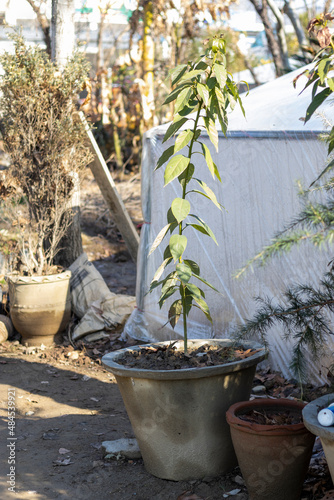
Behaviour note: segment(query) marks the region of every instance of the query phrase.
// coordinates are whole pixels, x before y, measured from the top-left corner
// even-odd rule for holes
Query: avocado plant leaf
[[[180,84],[176,87],[173,90],[166,99],[163,104],[164,105],[165,105],[175,100],[179,94],[185,87],[189,87],[190,85],[189,81],[184,83]]]
[[[206,280],[198,274],[197,274],[193,272],[193,276],[199,280],[204,284],[213,290],[218,293],[220,293],[217,289]]]
[[[205,193],[199,192],[201,191],[193,190],[196,192],[203,195],[204,194],[207,198],[211,200],[215,206],[217,206],[221,211],[221,204],[218,203],[217,199],[215,194],[207,184],[203,181],[199,179],[195,178],[193,179],[197,181],[197,182],[202,188],[204,192]]]
[[[170,237],[169,244],[170,251],[175,263],[179,258],[181,258],[186,248],[187,244],[187,240],[186,236],[182,235],[175,234]]]
[[[205,127],[208,133],[210,139],[216,150],[217,152],[218,150],[218,132],[213,119],[209,116],[205,116],[204,119]]]
[[[164,151],[158,160],[155,170],[159,169],[166,161],[168,161],[171,156],[175,153],[174,146],[175,145],[172,145]]]
[[[175,146],[175,151],[173,152],[177,153],[179,151],[190,142],[194,134],[192,130],[188,129],[183,131],[176,137]]]
[[[209,148],[203,143],[201,143],[202,151],[208,167],[213,178],[216,176],[219,181],[221,182],[220,174],[216,165],[213,161]]]
[[[171,209],[174,216],[178,223],[178,224],[184,220],[186,218],[190,211],[190,205],[189,201],[181,198],[175,198],[172,203],[171,205]]]
[[[168,314],[168,318],[169,322],[173,329],[174,329],[181,315],[182,311],[182,301],[183,300],[179,299],[175,301],[174,301],[169,310]]]
[[[201,310],[205,315],[210,322],[212,323],[212,318],[210,314],[209,308],[207,304],[203,298],[195,298],[194,296],[194,299],[196,303]]]
[[[172,123],[171,123],[166,132],[164,136],[163,143],[165,142],[171,137],[181,128],[183,124],[187,122],[188,119],[186,117],[182,117],[178,115],[177,114]]]
[[[222,88],[225,86],[227,78],[227,73],[226,68],[222,65],[218,63],[215,63],[214,66],[214,70],[216,77],[217,80],[219,84],[220,88]]]
[[[182,263],[177,264],[176,269],[176,270],[178,277],[183,284],[188,283],[192,276],[192,271],[190,267],[184,262]]]
[[[200,269],[199,266],[196,262],[189,259],[185,259],[184,262],[185,263],[189,266],[192,272],[193,273],[197,275],[201,274],[200,273]]]
[[[204,296],[205,298],[204,292],[201,290],[195,285],[191,283],[189,283],[186,285],[186,289],[187,289],[189,294],[196,300],[198,299],[201,300]]]
[[[325,100],[328,97],[332,94],[332,92],[330,88],[326,87],[326,88],[315,96],[311,103],[308,107],[306,112],[305,123],[310,119],[313,114],[317,109]]]
[[[161,229],[154,241],[149,252],[149,254],[150,256],[161,243],[167,233],[169,229],[171,224],[169,223]]]
[[[172,157],[168,163],[165,170],[164,177],[165,186],[169,184],[172,180],[179,176],[187,167],[189,165],[190,159],[188,158],[183,155],[177,155],[173,157]]]
[[[174,112],[177,113],[186,106],[190,99],[193,93],[192,88],[188,87],[185,87],[179,94],[175,102]]]
[[[197,83],[196,87],[199,94],[203,101],[206,106],[208,105],[209,97],[209,92],[206,86],[201,83]]]
[[[160,278],[168,264],[172,261],[172,257],[171,257],[164,259],[164,260],[160,265],[155,274],[151,283],[151,285],[155,282],[157,282]]]
[[[200,224],[188,224],[193,227],[204,234],[205,234],[211,237],[216,244],[218,245],[218,243],[215,236],[213,232],[207,224],[198,216],[194,214],[190,214],[190,216],[196,219],[199,223]]]

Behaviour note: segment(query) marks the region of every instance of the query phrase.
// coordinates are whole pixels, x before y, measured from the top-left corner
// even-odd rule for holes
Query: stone
[[[256,386],[252,388],[252,392],[253,394],[257,394],[261,393],[266,392],[266,387],[262,385],[257,385],[259,386]]]
[[[111,441],[106,441],[102,442],[102,449],[105,455],[110,455],[116,457],[114,458],[120,457],[124,457],[130,459],[137,459],[141,458],[141,453],[136,439],[132,438],[122,438],[117,440]]]

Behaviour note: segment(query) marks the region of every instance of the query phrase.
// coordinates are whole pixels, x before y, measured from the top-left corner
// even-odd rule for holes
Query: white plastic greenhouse
[[[260,268],[256,267],[237,280],[233,278],[234,272],[258,252],[299,210],[297,180],[307,187],[325,167],[326,147],[317,136],[326,128],[326,123],[334,121],[334,108],[328,104],[305,125],[302,119],[311,100],[310,89],[300,94],[306,79],[301,77],[295,90],[291,81],[303,70],[299,69],[251,91],[243,100],[246,116],[246,120],[238,108],[229,115],[228,139],[219,133],[219,153],[215,152],[208,138],[204,138],[220,171],[223,184],[213,186],[212,178],[200,154],[196,159],[202,166],[201,178],[216,191],[218,201],[226,208],[221,212],[202,196],[194,195],[195,213],[200,214],[215,233],[219,247],[209,238],[189,228],[186,256],[200,264],[201,275],[222,293],[206,290],[206,297],[213,319],[212,326],[201,312],[193,308],[190,317],[190,338],[228,338],[233,328],[252,316],[256,308],[254,297],[261,296],[279,297],[283,289],[292,282],[304,282],[317,283],[317,278],[325,272],[332,255],[328,250],[319,250],[310,245],[302,246]],[[172,199],[179,195],[177,182],[163,188],[163,168],[153,172],[159,156],[172,142],[161,143],[168,124],[151,129],[145,136],[142,167],[142,199],[144,222],[141,237],[137,275],[137,307],[126,324],[125,333],[137,339],[151,341],[175,339],[182,336],[182,325],[178,324],[174,332],[166,323],[168,305],[160,310],[158,305],[159,291],[147,294],[152,277],[162,261],[162,256],[167,240],[149,257],[149,250],[157,234],[166,223],[166,213]],[[279,370],[286,376],[292,376],[289,367],[291,352],[278,326],[269,331],[272,367]],[[325,380],[326,372],[322,364],[333,363],[332,358],[319,363],[319,374],[314,369],[312,381],[316,383]]]

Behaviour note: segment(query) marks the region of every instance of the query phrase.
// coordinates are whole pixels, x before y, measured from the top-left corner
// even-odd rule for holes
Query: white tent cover
[[[306,244],[293,249],[290,253],[272,260],[264,267],[256,267],[238,280],[232,276],[271,239],[298,211],[301,205],[298,195],[297,180],[307,187],[324,168],[326,160],[326,146],[318,137],[334,119],[333,107],[328,103],[304,125],[303,119],[311,99],[311,88],[301,93],[306,77],[299,78],[296,90],[291,82],[304,68],[288,74],[253,90],[243,97],[246,119],[237,107],[229,116],[228,138],[219,132],[219,153],[215,151],[207,136],[203,136],[218,167],[222,180],[221,184],[213,182],[202,155],[196,155],[197,168],[201,169],[200,177],[214,190],[220,203],[226,208],[220,212],[208,199],[193,193],[189,197],[194,213],[200,215],[209,225],[217,237],[218,247],[212,240],[189,227],[187,231],[188,244],[185,257],[199,262],[202,276],[219,290],[220,295],[210,289],[204,290],[213,320],[212,325],[199,310],[193,307],[189,319],[189,338],[228,338],[234,328],[252,316],[256,309],[255,296],[267,296],[279,299],[286,286],[294,282],[316,284],[319,278],[326,270],[332,254],[326,249],[320,250]],[[160,230],[166,223],[166,214],[173,198],[180,195],[180,186],[176,181],[163,188],[163,168],[153,172],[162,151],[172,145],[172,140],[161,144],[168,124],[150,130],[144,138],[142,169],[142,208],[145,222],[142,229],[137,272],[137,307],[126,324],[125,334],[143,341],[169,340],[182,337],[181,319],[174,330],[166,322],[170,302],[160,310],[158,305],[159,289],[147,294],[153,276],[163,259],[163,252],[168,242],[167,237],[156,251],[149,256],[150,247]],[[290,378],[291,346],[283,337],[280,327],[276,325],[268,334],[271,351],[270,361],[273,368]],[[329,355],[314,367],[310,360],[310,382],[321,383],[326,380],[327,366],[334,361]]]

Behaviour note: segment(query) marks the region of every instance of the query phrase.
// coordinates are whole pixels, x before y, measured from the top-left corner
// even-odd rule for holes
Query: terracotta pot
[[[238,417],[252,410],[260,411],[264,409],[275,411],[288,410],[300,415],[305,404],[297,401],[286,399],[259,399],[251,401],[237,403],[230,407],[226,415],[230,427],[232,439],[240,468],[248,490],[250,500],[300,500],[304,480],[308,469],[315,437],[306,429],[303,423],[286,425],[263,425],[245,421]]]
[[[317,417],[320,408],[327,407],[334,402],[334,394],[327,394],[307,404],[303,410],[303,417],[304,423],[308,430],[320,438],[326,458],[333,483],[334,483],[334,426],[325,427],[319,424]]]
[[[261,349],[253,356],[224,365],[186,369],[160,370],[136,369],[121,365],[116,361],[127,350],[138,350],[144,346],[137,346],[109,353],[102,358],[103,365],[115,375],[132,427],[140,448],[146,469],[152,474],[163,479],[178,480],[186,480],[218,475],[231,469],[237,464],[225,415],[227,409],[233,403],[249,397],[257,363],[266,358],[266,350],[261,346],[253,342],[244,342],[244,347]],[[223,346],[231,345],[231,340],[188,340],[190,348],[207,344]],[[183,341],[179,341],[175,344],[178,349],[183,349]],[[147,345],[167,345],[171,342],[160,342]]]
[[[71,315],[71,304],[70,287],[69,282],[71,275],[71,271],[67,271],[55,275],[26,277],[18,276],[11,276],[8,278],[10,307],[10,314],[14,327],[22,336],[22,343],[29,346],[37,346],[43,344],[46,346],[53,344],[56,334],[64,330],[70,319]]]

